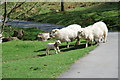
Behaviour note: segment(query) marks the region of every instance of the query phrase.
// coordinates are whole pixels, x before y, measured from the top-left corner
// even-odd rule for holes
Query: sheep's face
[[[84,30],[80,32],[80,36],[83,37],[85,37],[85,33]]]
[[[50,36],[51,37],[53,37],[54,38],[57,34],[59,30],[60,29],[55,29],[51,31]]]
[[[58,45],[62,43],[60,42],[62,41],[58,40],[56,42]]]
[[[77,37],[80,38],[84,36],[83,31],[83,30],[79,31],[78,32]]]

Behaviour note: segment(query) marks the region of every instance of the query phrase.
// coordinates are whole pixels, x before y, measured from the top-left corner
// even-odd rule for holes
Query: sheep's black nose
[[[49,36],[52,37],[52,35]]]
[[[52,37],[53,37],[50,32],[49,36]]]

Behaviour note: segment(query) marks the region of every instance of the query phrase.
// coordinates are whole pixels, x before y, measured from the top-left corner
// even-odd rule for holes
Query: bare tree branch
[[[33,9],[37,4],[36,2],[30,9],[23,13],[17,16],[18,17],[25,14],[26,13],[27,13]]]
[[[7,17],[10,17],[10,14],[16,10],[18,8],[24,4],[26,0],[24,2],[20,2],[22,3],[18,5],[18,3],[16,3],[15,7],[13,7],[9,13],[8,12]]]
[[[18,4],[20,0],[18,0],[18,1],[13,8],[16,7],[17,7]]]

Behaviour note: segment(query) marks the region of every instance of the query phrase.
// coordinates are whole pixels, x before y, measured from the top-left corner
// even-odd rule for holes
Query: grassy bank
[[[74,2],[65,2],[64,7],[65,5],[65,11],[63,12],[56,12],[56,10],[60,10],[60,3],[50,2],[40,2],[35,5],[35,7],[28,12],[26,13],[27,10],[35,4],[36,3],[29,3],[31,2],[23,4],[23,5],[19,8],[14,11],[11,15],[10,18],[15,19],[19,19],[23,20],[34,21],[43,23],[47,23],[54,24],[63,25],[67,26],[71,24],[79,24],[83,27],[85,27],[94,23],[98,21],[104,21],[107,25],[109,30],[120,30],[120,23],[119,25],[120,18],[119,11],[120,13],[119,7],[119,3],[117,2],[105,2],[97,3],[87,2],[89,3],[82,2],[78,3]],[[12,7],[16,4],[15,3],[8,3],[7,5],[8,13]],[[21,16],[20,14],[21,12]],[[23,14],[24,13],[26,14]]]
[[[94,23],[98,21],[104,21],[107,25],[109,30],[118,30],[120,27],[119,28],[120,24],[117,22],[120,20],[119,15],[118,13],[119,9],[118,3],[105,3],[101,4],[89,7],[78,7],[72,10],[69,10],[64,12],[54,13],[38,14],[25,18],[27,19],[25,20],[30,19],[34,21],[45,23],[49,23],[54,24],[63,25],[67,26],[71,24],[79,24],[83,27],[85,27]],[[25,19],[24,17],[23,19]]]
[[[41,30],[34,27],[28,28],[23,28],[10,26],[6,26],[4,29],[4,31],[3,36],[6,37],[12,37],[14,33],[14,30],[20,31],[18,30],[23,30],[24,34],[23,38],[21,39],[26,40],[35,40],[37,36],[38,33],[43,33],[45,31],[41,31]]]
[[[58,76],[63,72],[64,72],[69,69],[70,65],[72,64],[81,57],[85,56],[88,52],[92,50],[97,46],[92,46],[87,48],[83,48],[85,47],[84,43],[86,42],[84,41],[82,41],[81,45],[80,45],[76,48],[72,45],[76,42],[72,42],[71,44],[71,47],[67,49],[65,43],[61,43],[63,44],[60,46],[61,53],[55,55],[53,50],[50,51],[50,55],[49,56],[45,56],[45,52],[46,44],[50,42],[54,42],[54,40],[50,40],[45,42],[39,41],[13,41],[7,42],[2,44],[3,52],[2,59],[3,57],[3,67],[2,65],[3,73],[3,78],[54,78]]]

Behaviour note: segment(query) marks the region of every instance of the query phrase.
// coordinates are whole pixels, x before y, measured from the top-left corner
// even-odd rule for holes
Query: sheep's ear
[[[59,31],[59,29],[56,29],[55,32]]]
[[[84,30],[81,30],[81,34],[83,31]]]
[[[83,31],[82,30],[77,33],[82,33]]]

